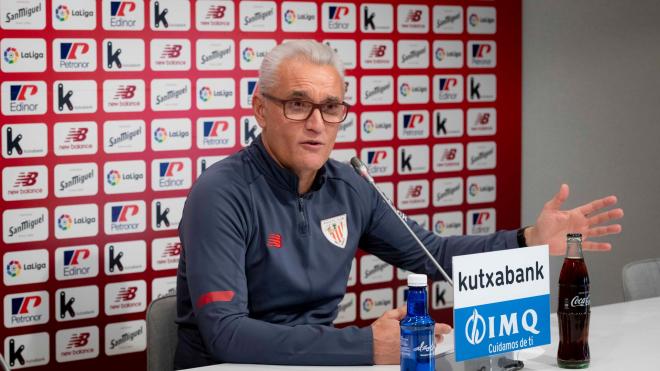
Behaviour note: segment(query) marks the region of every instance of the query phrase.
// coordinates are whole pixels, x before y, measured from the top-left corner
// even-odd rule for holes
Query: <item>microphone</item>
[[[381,197],[385,200],[387,204],[410,234],[440,272],[445,280],[453,287],[453,282],[446,272],[417,236],[406,222],[407,216],[396,208],[394,206],[391,200],[379,189],[374,180],[369,173],[366,165],[357,157],[352,157],[350,162],[355,171],[372,185]]]

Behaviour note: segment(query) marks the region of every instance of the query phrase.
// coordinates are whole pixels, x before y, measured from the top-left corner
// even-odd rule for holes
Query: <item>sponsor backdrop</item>
[[[197,177],[209,166],[250,143],[260,131],[249,109],[260,63],[268,50],[287,39],[317,39],[336,48],[347,68],[346,101],[354,106],[346,122],[342,123],[333,157],[345,161],[358,154],[397,207],[439,235],[482,234],[518,226],[520,219],[521,1],[377,1],[361,2],[266,1],[104,0],[1,0],[1,93],[2,249],[3,353],[13,368],[38,367],[59,370],[86,370],[105,359],[136,370],[144,369],[146,341],[145,310],[150,300],[175,291],[175,273],[181,248],[176,231],[187,192]],[[367,325],[386,310],[403,304],[406,273],[362,252],[356,258],[337,324]],[[451,323],[452,293],[442,281],[429,287],[434,319]]]

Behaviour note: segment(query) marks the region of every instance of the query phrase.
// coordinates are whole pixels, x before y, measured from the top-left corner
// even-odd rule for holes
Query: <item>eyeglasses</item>
[[[344,102],[331,102],[318,104],[308,101],[296,99],[290,100],[285,100],[277,98],[267,94],[261,93],[264,97],[281,104],[283,108],[283,113],[286,118],[293,121],[306,121],[312,114],[315,109],[319,110],[324,122],[330,124],[338,124],[345,120],[350,107],[350,105]]]

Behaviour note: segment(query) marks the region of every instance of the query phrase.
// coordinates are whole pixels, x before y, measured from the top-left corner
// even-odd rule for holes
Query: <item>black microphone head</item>
[[[351,158],[350,163],[356,171],[360,174],[361,172],[362,167],[364,166],[363,162],[356,156],[355,156]]]

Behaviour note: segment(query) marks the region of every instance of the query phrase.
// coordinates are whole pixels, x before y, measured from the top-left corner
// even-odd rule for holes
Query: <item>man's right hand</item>
[[[404,318],[406,314],[406,307],[401,308],[393,309],[386,312],[380,317],[372,323],[373,349],[374,364],[400,364],[400,320]],[[441,342],[444,334],[448,334],[451,330],[451,326],[444,324],[439,324],[435,323],[435,340],[437,345]]]

